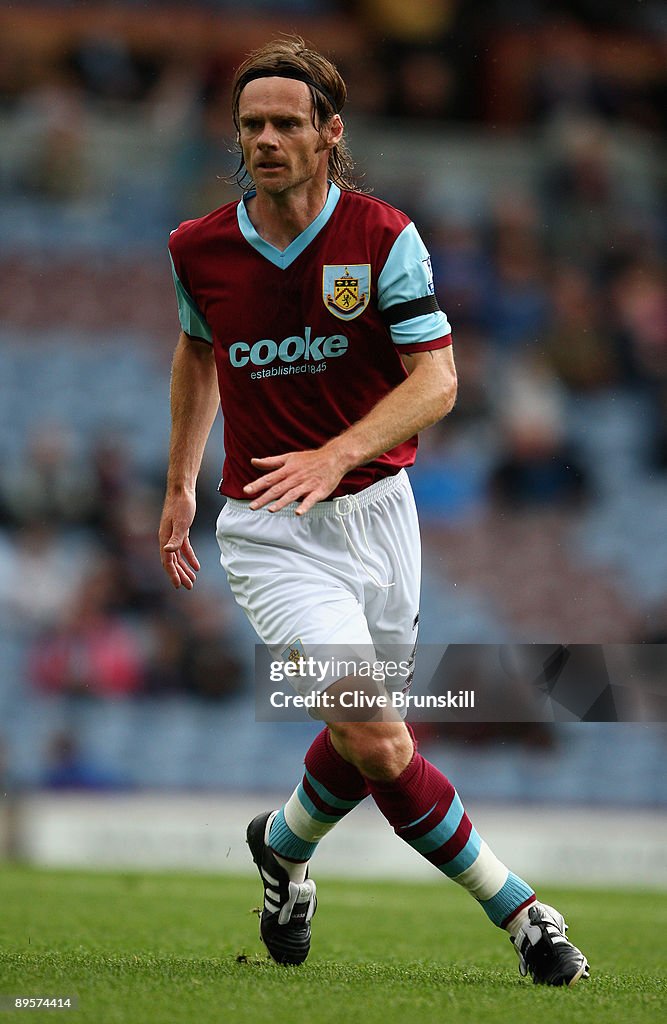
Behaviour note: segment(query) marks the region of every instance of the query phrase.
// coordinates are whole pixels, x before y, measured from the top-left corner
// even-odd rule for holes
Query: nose
[[[257,138],[257,145],[262,148],[275,148],[277,145],[277,138],[275,130],[269,122],[265,122],[262,129]]]

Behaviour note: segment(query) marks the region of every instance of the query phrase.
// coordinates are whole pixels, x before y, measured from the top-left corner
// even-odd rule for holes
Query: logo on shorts
[[[351,320],[360,315],[368,305],[370,298],[371,271],[370,264],[356,265],[324,265],[323,270],[323,300],[327,309],[335,316],[344,320]]]
[[[291,662],[296,665],[300,665],[302,660],[305,660],[305,652],[301,640],[297,639],[281,652],[282,659],[287,662]]]

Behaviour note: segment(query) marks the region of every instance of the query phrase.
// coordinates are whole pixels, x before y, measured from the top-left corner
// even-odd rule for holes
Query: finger
[[[193,582],[196,580],[196,573],[181,556],[177,556],[177,568],[181,576],[185,576]]]
[[[272,486],[274,483],[278,483],[286,477],[287,471],[282,465],[279,469],[275,469],[273,473],[268,473],[264,476],[261,476],[245,485],[244,490],[247,495],[251,495],[255,494],[260,490],[264,490],[268,487]]]
[[[175,553],[180,550],[186,538],[185,531],[182,535],[175,532],[174,530],[168,540],[163,546],[164,551],[171,553]]]
[[[187,575],[182,566],[178,565],[177,569],[179,576],[179,582],[186,590],[192,590],[197,577]]]
[[[276,493],[271,491],[258,496],[250,503],[249,508],[252,510],[257,510],[267,505],[276,497]]]
[[[301,516],[307,512],[318,502],[322,500],[326,497],[326,493],[321,490],[313,490],[307,495],[303,499],[295,512],[296,516]]]
[[[286,488],[290,486],[290,477],[285,475],[277,479],[261,481],[258,486],[252,487],[252,492],[247,495],[255,501],[261,500],[262,504],[264,505],[274,498],[279,498],[285,494]],[[292,480],[292,486],[294,481]]]
[[[175,560],[172,556],[166,555],[162,562],[164,570],[173,586],[177,589],[181,586],[181,577],[177,569]]]
[[[199,571],[201,567],[188,536],[187,535],[183,542],[182,551],[189,564],[194,570]]]
[[[196,580],[196,576],[192,569],[183,563],[176,555],[173,564],[173,576],[172,580],[177,588],[182,586],[189,590],[193,587]]]
[[[165,556],[162,563],[163,567],[174,587],[178,589],[181,585],[186,587],[186,589],[192,589],[196,578],[195,572],[183,560],[180,553],[168,552]]]
[[[284,464],[287,455],[280,455],[279,456],[256,458],[251,458],[251,463],[258,467],[275,468]]]
[[[295,495],[300,496],[308,491],[308,486],[304,483],[295,484],[293,479],[286,478],[278,482],[261,494],[254,498],[249,507],[253,510],[265,506],[273,501],[282,499],[285,494],[294,492]]]
[[[193,568],[199,571],[200,567],[199,562],[192,547],[187,531],[181,536],[175,530],[163,548],[166,553],[179,555],[182,553]]]
[[[269,512],[276,512],[280,510],[295,501],[302,496],[304,488],[302,487],[293,487],[282,495],[279,500],[274,502],[269,508]]]

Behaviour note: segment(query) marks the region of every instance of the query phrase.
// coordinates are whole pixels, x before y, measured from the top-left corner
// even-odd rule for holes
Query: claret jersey
[[[244,498],[243,486],[257,477],[250,459],[319,447],[359,420],[407,376],[399,354],[443,347],[451,342],[450,327],[435,298],[429,255],[411,220],[401,212],[374,197],[341,190],[331,182],[327,202],[319,215],[283,252],[261,238],[250,222],[244,199],[226,205],[204,217],[183,223],[172,233],[169,244],[182,330],[213,345],[224,421],[225,458],[221,491],[229,497]],[[417,440],[415,436],[346,475],[331,496],[354,493],[414,462]]]

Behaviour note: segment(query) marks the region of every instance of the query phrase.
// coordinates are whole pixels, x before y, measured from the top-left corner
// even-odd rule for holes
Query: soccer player
[[[455,403],[456,381],[449,324],[435,297],[428,252],[408,216],[353,187],[341,113],[347,92],[335,65],[295,37],[274,41],[251,55],[235,73],[232,104],[244,169],[253,184],[242,199],[180,226],[171,236],[170,249],[182,331],[174,357],[171,389],[172,427],[166,497],[159,533],[162,563],[174,587],[192,588],[200,567],[188,536],[195,514],[195,485],[208,435],[220,401],[224,417],[225,458],[221,491],[228,499],[216,524],[221,560],[236,599],[275,658],[301,658],[333,646],[339,651],[372,650],[380,660],[397,644],[411,650],[416,640],[420,575],[420,541],[414,502],[405,470],[415,459],[417,433],[445,416]],[[247,839],[265,889],[260,934],[274,960],[286,964],[301,964],[308,954],[317,894],[307,866],[320,840],[361,801],[370,795],[398,835],[477,900],[491,921],[508,932],[520,957],[520,970],[541,984],[571,985],[589,974],[585,956],[566,939],[563,916],[538,901],[532,887],[503,866],[473,827],[451,782],[417,751],[411,729],[397,716],[382,712],[367,722],[344,721],[335,711],[321,713],[326,725],[305,754],[305,775],[283,807],[257,816],[248,826]],[[355,682],[355,677],[322,682],[333,693]]]

